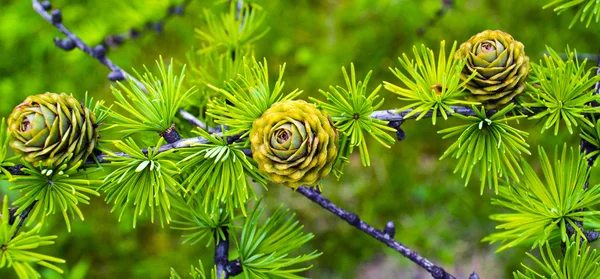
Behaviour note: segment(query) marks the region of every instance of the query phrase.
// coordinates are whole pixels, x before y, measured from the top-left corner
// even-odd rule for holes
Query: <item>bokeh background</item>
[[[303,97],[316,96],[318,91],[343,82],[340,68],[354,62],[360,77],[373,69],[372,88],[383,81],[398,82],[387,68],[400,66],[396,58],[403,53],[411,53],[413,45],[424,44],[437,51],[441,40],[461,42],[484,29],[502,29],[523,42],[532,61],[539,61],[547,45],[561,52],[567,45],[581,53],[600,53],[600,25],[592,24],[587,30],[583,23],[567,29],[575,11],[557,15],[550,10],[540,8],[548,1],[534,0],[504,1],[465,0],[451,1],[427,0],[329,0],[256,1],[268,12],[264,27],[270,27],[269,33],[256,44],[256,57],[267,57],[273,74],[278,64],[287,63],[285,82],[288,90],[299,88],[305,91]],[[441,138],[436,131],[459,123],[454,120],[439,121],[435,127],[427,120],[402,124],[408,137],[388,150],[371,143],[372,167],[361,167],[359,158],[354,158],[340,182],[331,177],[324,182],[324,195],[381,229],[390,219],[396,223],[398,240],[463,279],[474,269],[483,278],[507,278],[525,259],[525,248],[517,248],[495,254],[496,246],[480,242],[483,237],[494,231],[495,224],[487,216],[499,211],[489,203],[494,194],[489,189],[480,196],[477,176],[465,188],[459,175],[453,173],[455,161],[438,159],[452,142]],[[43,278],[167,278],[171,267],[185,274],[199,259],[212,264],[213,247],[182,245],[180,233],[145,221],[133,230],[130,220],[119,221],[101,197],[91,199],[91,205],[82,207],[86,220],[72,223],[72,232],[68,233],[60,216],[52,216],[41,233],[59,235],[57,244],[41,251],[67,259],[64,276],[42,268]],[[66,52],[53,46],[53,38],[62,35],[32,10],[30,0],[0,0],[0,117],[7,117],[13,107],[29,95],[50,91],[72,93],[80,98],[86,92],[111,104],[109,71],[95,60],[78,50]],[[409,261],[304,198],[281,186],[273,185],[265,195],[267,205],[273,209],[282,203],[296,212],[306,231],[316,234],[306,250],[318,249],[324,253],[305,276],[315,278],[430,278]],[[146,23],[159,20],[176,1],[56,0],[51,3],[63,11],[63,23],[93,47],[108,35],[125,32],[131,28],[143,29]],[[183,16],[170,19],[161,34],[150,32],[115,49],[109,49],[108,56],[125,70],[152,64],[161,55],[185,64],[185,53],[198,44],[194,31],[202,23],[202,9],[222,11],[224,7],[211,1],[190,1]],[[550,149],[563,142],[576,146],[578,138],[565,132],[555,136],[549,133],[541,135],[538,123],[522,121],[519,128],[529,130],[532,155],[529,159],[535,166],[538,144]],[[386,99],[385,108],[394,108],[401,105],[392,93],[382,90],[380,94]],[[8,194],[13,201],[20,193],[8,191],[8,182],[0,182],[0,194]],[[12,270],[2,269],[0,278],[16,278]],[[445,1],[447,6],[442,16],[436,15]],[[600,182],[595,172],[591,183]]]

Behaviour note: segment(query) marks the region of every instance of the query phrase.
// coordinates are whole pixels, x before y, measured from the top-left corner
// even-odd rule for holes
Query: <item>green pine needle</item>
[[[7,158],[8,154],[10,137],[7,131],[7,124],[5,118],[1,118],[0,121],[0,178],[5,177],[10,179],[12,176],[5,167],[10,167],[16,165],[9,161],[14,158]]]
[[[543,148],[539,148],[542,172],[545,182],[540,178],[526,161],[522,159],[524,174],[521,182],[514,182],[500,188],[500,198],[493,200],[493,204],[509,209],[510,213],[492,215],[490,218],[501,223],[496,228],[502,231],[487,236],[484,241],[504,243],[497,251],[523,244],[531,244],[533,248],[541,246],[548,241],[560,240],[564,242],[568,241],[567,224],[571,225],[575,230],[578,237],[585,238],[584,232],[574,222],[581,221],[585,218],[596,218],[600,217],[600,211],[595,210],[600,204],[600,185],[590,185],[588,189],[584,189],[584,185],[589,175],[589,171],[584,155],[572,148],[567,152],[566,143],[560,156],[556,147],[555,156],[552,164]]]
[[[116,105],[127,112],[128,116],[115,110],[111,111],[110,116],[114,119],[116,123],[113,127],[118,131],[127,134],[131,134],[149,131],[160,133],[170,128],[180,107],[185,100],[196,92],[192,89],[185,91],[183,87],[183,83],[185,76],[185,67],[184,65],[179,76],[175,76],[172,59],[168,67],[166,67],[161,56],[156,63],[160,73],[157,77],[144,65],[145,73],[141,75],[135,72],[143,86],[143,88],[130,79],[128,82],[129,86],[119,82],[117,87],[111,86],[112,92],[116,99]]]
[[[481,195],[487,182],[489,189],[493,186],[497,194],[499,178],[506,177],[518,181],[522,170],[518,162],[520,157],[524,154],[530,155],[526,141],[528,133],[509,126],[507,122],[522,118],[527,116],[505,116],[516,107],[513,103],[503,109],[488,117],[483,106],[480,111],[473,105],[475,116],[465,116],[458,114],[452,115],[458,118],[471,123],[442,130],[437,133],[445,134],[443,138],[458,137],[457,141],[448,148],[440,159],[451,157],[459,159],[454,172],[461,170],[461,177],[465,177],[465,187],[468,182],[475,166],[479,166],[481,183]]]
[[[572,28],[578,20],[582,22],[586,21],[586,29],[590,24],[594,18],[596,23],[600,22],[600,1],[596,0],[555,0],[543,6],[543,9],[554,7],[553,11],[557,12],[559,15],[564,12],[572,8],[578,8],[577,12],[569,26],[569,28]]]
[[[224,229],[230,225],[231,218],[228,212],[224,210],[218,210],[222,208],[221,206],[206,213],[203,203],[204,199],[201,192],[195,195],[184,197],[178,196],[173,198],[171,201],[176,213],[183,219],[181,220],[173,220],[174,225],[171,226],[172,229],[179,230],[186,232],[183,236],[184,240],[183,243],[188,243],[194,245],[202,241],[206,241],[207,247],[213,243],[215,239],[215,235],[219,235],[223,239],[225,238]]]
[[[593,114],[590,119],[594,126],[582,125],[581,130],[580,137],[594,146],[596,148],[590,152],[585,154],[586,159],[594,158],[600,155],[600,120],[597,121],[595,116]],[[594,166],[598,165],[597,164],[598,160],[594,160]]]
[[[373,138],[384,146],[390,148],[395,141],[394,137],[390,136],[387,132],[395,132],[395,129],[387,126],[388,121],[371,118],[370,115],[383,104],[384,98],[376,102],[381,85],[379,86],[369,94],[367,94],[367,86],[373,71],[369,72],[363,81],[357,81],[354,64],[351,64],[351,76],[349,77],[346,69],[342,66],[342,70],[346,83],[347,89],[340,86],[330,86],[330,92],[319,90],[321,94],[328,98],[326,102],[311,98],[311,100],[318,103],[319,107],[326,111],[330,116],[336,127],[344,136],[340,139],[346,142],[341,144],[345,148],[340,150],[338,155],[346,158],[352,153],[354,148],[358,146],[360,154],[361,161],[364,166],[370,166],[370,157],[368,152],[365,134],[370,134]]]
[[[586,68],[586,59],[580,64],[576,57],[576,52],[571,52],[568,48],[566,49],[567,59],[565,62],[552,48],[547,47],[549,55],[545,55],[542,61],[538,64],[532,63],[532,77],[533,83],[528,83],[528,94],[534,101],[522,105],[526,107],[539,108],[545,108],[545,110],[530,117],[530,119],[545,119],[542,129],[542,133],[546,130],[554,127],[554,135],[558,134],[560,124],[562,120],[571,134],[573,133],[572,125],[577,126],[581,123],[590,126],[594,126],[585,116],[585,114],[594,113],[598,113],[599,110],[589,105],[591,102],[600,100],[600,96],[594,94],[593,85],[600,80],[600,76],[596,76],[591,69]]]
[[[566,279],[583,279],[600,278],[600,253],[595,249],[592,250],[587,241],[582,241],[578,238],[571,238],[566,244],[566,249],[564,253],[564,257],[556,258],[552,252],[551,245],[547,243],[540,248],[541,260],[529,253],[527,254],[541,270],[537,271],[530,267],[522,264],[526,269],[525,273],[518,271],[513,273],[514,279],[541,279],[545,278]]]
[[[240,142],[228,143],[228,138],[210,134],[204,130],[198,128],[195,133],[211,142],[207,144],[200,144],[181,150],[181,155],[185,157],[178,163],[184,175],[188,175],[183,184],[188,185],[187,191],[195,194],[202,193],[203,211],[208,212],[219,208],[222,203],[228,214],[234,215],[235,209],[241,209],[243,214],[246,215],[245,209],[247,201],[252,197],[257,197],[248,179],[252,179],[266,188],[266,180],[259,172],[256,162],[246,156],[242,150],[249,148],[247,142]]]
[[[299,222],[294,220],[294,214],[290,215],[289,210],[285,210],[281,207],[272,214],[261,226],[259,223],[264,212],[265,208],[260,206],[260,202],[256,204],[249,217],[245,219],[240,241],[238,245],[240,258],[242,263],[243,271],[243,276],[248,279],[259,279],[282,278],[298,279],[304,278],[296,274],[311,269],[311,265],[303,267],[297,266],[318,258],[322,254],[314,250],[311,254],[304,254],[294,257],[288,255],[293,251],[298,249],[314,237],[312,234],[306,234],[302,232],[303,226],[299,225]]]
[[[185,190],[175,178],[181,173],[172,157],[173,149],[163,152],[158,152],[165,139],[160,138],[156,146],[147,150],[147,154],[143,153],[133,139],[128,138],[123,141],[114,141],[115,147],[129,156],[116,156],[111,154],[106,160],[112,162],[105,167],[116,168],[105,179],[101,188],[106,192],[106,203],[114,203],[111,213],[120,208],[119,222],[124,213],[133,207],[133,227],[136,228],[137,217],[142,215],[148,207],[150,213],[151,221],[154,222],[156,210],[162,227],[165,221],[170,224],[171,218],[170,213],[171,203],[168,191],[176,192]]]
[[[186,111],[198,111],[198,118],[208,124],[213,124],[214,119],[206,114],[204,110],[209,100],[218,96],[218,92],[216,92],[208,86],[209,84],[221,88],[225,87],[225,82],[236,77],[238,73],[242,72],[244,66],[243,62],[246,57],[252,51],[242,50],[237,51],[234,58],[230,52],[225,52],[213,51],[199,54],[193,50],[187,53],[187,62],[192,75],[186,80],[198,88],[198,94],[194,94],[192,97],[185,100]]]
[[[22,191],[23,195],[13,203],[19,206],[16,214],[20,214],[24,210],[32,204],[37,201],[35,206],[28,219],[28,225],[39,216],[44,220],[46,216],[56,213],[57,209],[62,214],[68,230],[70,233],[71,229],[69,214],[73,218],[77,216],[84,221],[84,216],[79,208],[79,204],[89,204],[89,195],[99,196],[100,194],[93,189],[101,184],[101,180],[90,179],[88,175],[100,169],[84,170],[78,170],[83,162],[80,162],[68,169],[65,164],[57,169],[36,168],[24,161],[22,171],[28,175],[13,176],[12,180],[17,184],[9,189]]]
[[[473,102],[465,101],[464,96],[470,93],[464,90],[464,85],[477,74],[475,73],[466,80],[461,82],[460,74],[467,60],[455,59],[456,41],[453,45],[447,58],[445,52],[445,41],[441,41],[440,46],[440,52],[436,62],[434,51],[422,45],[419,50],[415,45],[413,48],[414,60],[409,59],[405,53],[399,61],[405,72],[396,68],[390,69],[393,73],[405,86],[399,86],[388,82],[384,82],[384,88],[401,96],[398,99],[410,102],[409,104],[399,109],[401,111],[414,109],[404,117],[407,118],[418,114],[417,120],[421,120],[430,110],[432,113],[432,123],[435,125],[438,114],[441,114],[444,119],[447,119],[448,115],[453,112],[451,105],[475,105],[479,103]]]
[[[192,279],[207,279],[210,277],[207,277],[201,260],[199,263],[198,267],[193,266],[193,264],[190,268],[190,270],[189,274]],[[171,275],[170,279],[184,279],[174,270],[176,269],[171,268]],[[217,274],[216,268],[211,269],[211,274],[210,278],[212,279],[223,278],[223,276],[218,277]]]
[[[241,134],[243,138],[248,134],[254,121],[262,115],[272,104],[294,99],[303,92],[297,89],[288,94],[283,94],[282,90],[285,84],[282,80],[285,68],[285,64],[279,67],[279,76],[273,88],[269,85],[268,66],[265,58],[262,63],[258,62],[253,58],[250,65],[244,61],[244,73],[239,75],[237,79],[233,79],[225,83],[224,89],[208,85],[220,94],[223,99],[219,98],[211,99],[207,107],[207,114],[216,119],[215,122],[221,125],[227,126],[229,130],[225,135],[234,135]]]
[[[270,30],[261,26],[265,18],[265,15],[260,7],[254,4],[248,5],[244,5],[241,10],[239,16],[236,10],[236,1],[230,1],[230,7],[229,12],[221,15],[220,20],[208,10],[204,10],[204,14],[206,25],[201,28],[196,29],[196,33],[201,42],[202,46],[198,53],[204,53],[216,50],[214,49],[230,52],[244,48],[263,37]]]
[[[8,207],[8,198],[5,194],[2,205],[2,214],[0,217],[0,269],[5,268],[13,268],[20,279],[41,278],[41,275],[33,268],[32,264],[37,264],[51,269],[62,274],[63,270],[57,267],[54,263],[66,263],[63,259],[53,257],[31,251],[40,247],[54,244],[54,240],[58,236],[42,236],[38,235],[41,228],[41,224],[28,231],[19,233],[15,236],[21,216],[17,216],[11,225],[9,222],[10,213]]]

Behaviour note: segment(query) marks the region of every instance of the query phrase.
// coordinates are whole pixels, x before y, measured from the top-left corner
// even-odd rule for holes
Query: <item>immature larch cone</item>
[[[254,160],[258,163],[259,168],[271,181],[295,188],[301,185],[315,185],[330,172],[338,151],[338,138],[337,133],[327,114],[317,109],[315,105],[298,100],[275,103],[259,118],[254,121],[250,133],[251,146]]]
[[[93,151],[98,141],[98,132],[95,114],[71,96],[65,94],[47,93],[27,97],[23,103],[15,107],[8,119],[8,131],[12,138],[10,145],[16,153],[35,166],[48,166],[57,167],[63,164],[71,166],[80,161],[85,161]]]
[[[456,57],[460,59],[466,58],[466,64],[461,74],[461,79],[466,80],[476,71],[474,78],[469,81],[466,86],[468,90],[473,94],[466,98],[471,101],[475,101],[484,104],[487,109],[493,109],[503,107],[524,91],[526,85],[526,81],[530,68],[529,57],[525,55],[524,46],[521,42],[517,41],[509,34],[498,30],[494,31],[490,30],[486,30],[472,37],[467,41],[461,45],[459,49],[456,53]]]

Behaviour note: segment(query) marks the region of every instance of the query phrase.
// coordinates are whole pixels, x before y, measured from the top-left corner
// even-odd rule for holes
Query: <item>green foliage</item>
[[[594,126],[582,125],[581,130],[580,137],[595,147],[595,149],[589,153],[585,154],[585,158],[588,159],[597,157],[600,153],[600,120],[596,121],[596,117],[592,114],[591,121]],[[595,160],[593,165],[597,165],[598,160]]]
[[[10,138],[7,132],[7,126],[6,121],[3,117],[0,121],[0,177],[5,176],[11,179],[11,175],[5,167],[14,166],[14,163],[9,162],[10,158],[7,158],[8,154],[8,150]]]
[[[192,279],[207,279],[209,278],[214,279],[218,278],[217,275],[217,271],[214,269],[211,270],[211,276],[207,277],[203,266],[202,261],[199,261],[199,267],[192,266],[191,265],[189,274]],[[171,279],[183,279],[172,267],[171,272]]]
[[[236,80],[233,79],[225,83],[225,89],[223,89],[208,85],[218,92],[225,100],[219,98],[211,99],[207,107],[207,114],[215,118],[215,122],[228,127],[227,135],[233,135],[242,134],[242,137],[246,136],[249,132],[255,119],[259,118],[272,104],[294,99],[303,92],[297,89],[288,94],[284,95],[282,91],[285,83],[282,80],[285,68],[285,64],[279,67],[279,76],[272,90],[269,84],[268,66],[265,58],[262,63],[256,61],[253,57],[251,66],[244,60],[244,72],[238,76]]]
[[[566,248],[563,259],[554,257],[551,247],[548,243],[540,247],[541,261],[530,253],[526,253],[537,265],[541,271],[535,271],[533,268],[523,265],[526,269],[525,273],[518,271],[513,273],[514,279],[532,279],[545,278],[568,279],[579,279],[600,278],[600,253],[595,249],[592,250],[587,241],[580,241],[579,238],[571,238],[566,244]]]
[[[175,178],[180,174],[180,170],[172,159],[173,149],[161,153],[160,148],[164,142],[164,138],[160,138],[156,146],[148,149],[145,155],[133,139],[128,138],[123,141],[114,141],[115,147],[126,154],[126,156],[113,154],[105,159],[111,163],[106,166],[114,169],[105,179],[101,188],[106,192],[106,203],[114,203],[111,213],[120,208],[119,221],[130,206],[134,206],[133,215],[133,227],[135,228],[138,215],[142,215],[148,206],[150,212],[151,219],[153,223],[156,209],[162,227],[165,220],[168,224],[171,220],[169,190],[176,192],[185,190]]]
[[[586,27],[587,29],[594,18],[597,24],[600,20],[600,2],[596,0],[555,0],[543,6],[543,9],[554,7],[556,8],[552,9],[559,15],[564,12],[572,8],[578,8],[577,12],[569,26],[569,29],[573,27],[579,18],[579,22],[584,22],[587,16]]]
[[[176,213],[180,216],[182,220],[173,220],[174,225],[171,226],[172,229],[179,230],[186,232],[183,236],[184,240],[183,243],[189,243],[191,246],[205,240],[207,248],[215,239],[215,235],[218,235],[221,239],[225,238],[224,230],[228,227],[231,221],[231,216],[226,210],[213,210],[207,213],[203,205],[204,199],[202,196],[202,192],[192,196],[188,196],[186,200],[182,197],[177,197],[171,200]]]
[[[511,178],[519,182],[519,174],[523,172],[517,159],[524,154],[530,155],[525,138],[528,137],[528,133],[509,126],[507,122],[519,119],[526,116],[505,116],[516,107],[511,104],[489,117],[484,108],[478,109],[473,105],[474,116],[464,116],[456,113],[452,116],[471,123],[442,130],[437,133],[445,134],[443,138],[458,137],[457,141],[452,144],[444,153],[440,160],[447,157],[453,157],[459,160],[454,171],[455,172],[462,168],[461,177],[465,177],[465,187],[475,166],[479,165],[481,184],[481,195],[487,182],[489,188],[493,187],[498,194],[498,182],[500,177]]]
[[[465,101],[463,97],[470,93],[463,88],[467,82],[474,77],[476,73],[474,73],[466,80],[461,83],[460,74],[465,64],[466,60],[455,59],[456,43],[455,41],[447,58],[445,52],[445,41],[441,41],[439,55],[436,63],[434,51],[422,45],[420,49],[413,45],[413,52],[415,60],[409,59],[407,55],[403,53],[403,58],[398,60],[407,74],[396,68],[390,69],[395,76],[403,83],[405,87],[401,87],[388,82],[384,82],[384,88],[401,96],[398,98],[411,103],[399,109],[398,112],[412,108],[413,110],[406,114],[405,119],[418,114],[417,120],[423,118],[428,112],[432,111],[432,123],[435,125],[438,113],[445,119],[453,112],[451,105],[473,105],[479,103],[473,102]]]
[[[367,95],[367,86],[373,71],[368,73],[364,80],[357,83],[354,64],[351,64],[351,77],[349,77],[346,69],[342,66],[342,70],[346,83],[347,89],[340,86],[335,87],[330,86],[331,92],[320,90],[320,93],[326,97],[327,101],[320,101],[314,98],[310,99],[318,103],[319,107],[326,111],[329,115],[337,128],[343,135],[340,141],[341,148],[337,155],[347,158],[353,151],[354,147],[359,147],[361,161],[364,166],[370,166],[370,158],[365,137],[366,132],[388,149],[396,140],[386,132],[394,132],[396,130],[387,126],[388,122],[377,119],[371,118],[371,114],[383,104],[384,98],[376,102],[381,85]]]
[[[245,219],[240,241],[238,245],[240,257],[243,269],[243,276],[248,279],[264,279],[285,278],[298,279],[302,278],[297,273],[307,270],[311,267],[298,267],[297,265],[313,260],[322,254],[315,251],[309,254],[292,257],[288,254],[296,250],[315,237],[311,234],[306,234],[302,232],[303,226],[299,225],[299,222],[294,220],[295,214],[289,214],[289,210],[285,210],[281,207],[276,210],[262,225],[259,225],[259,221],[265,209],[265,207],[258,202],[252,211],[249,217]]]
[[[565,144],[562,151],[562,155],[558,156],[558,147],[555,153],[554,164],[552,165],[543,148],[539,147],[539,152],[543,174],[545,182],[540,178],[526,161],[522,160],[524,175],[521,183],[511,183],[501,188],[500,197],[493,200],[493,204],[509,209],[511,213],[495,214],[489,217],[501,223],[496,228],[503,231],[494,233],[485,238],[484,241],[496,242],[500,240],[503,244],[498,251],[521,244],[532,244],[532,248],[540,247],[549,240],[561,239],[562,243],[568,241],[567,224],[575,229],[577,237],[585,238],[584,234],[576,222],[583,221],[584,217],[589,218],[596,218],[600,215],[600,211],[594,210],[600,203],[600,185],[594,185],[584,190],[584,185],[589,175],[587,163],[582,154],[572,148],[569,153]]]
[[[209,99],[219,94],[209,87],[209,85],[221,88],[225,88],[225,82],[236,77],[243,70],[245,58],[253,55],[254,43],[266,34],[267,30],[260,27],[264,19],[265,15],[260,7],[255,4],[249,4],[245,0],[239,15],[237,9],[238,1],[230,1],[228,13],[223,13],[220,17],[215,15],[210,10],[204,9],[204,23],[196,30],[200,50],[193,48],[187,53],[187,62],[193,74],[190,80],[199,90],[200,94],[196,94],[185,102],[189,110],[196,113],[198,117],[211,125],[213,120],[204,110]],[[245,17],[242,21],[240,16]]]
[[[251,179],[266,187],[266,180],[259,172],[255,162],[243,153],[243,149],[249,149],[248,142],[228,142],[231,138],[210,134],[204,130],[200,129],[193,132],[210,141],[210,143],[196,145],[181,151],[181,155],[185,157],[179,163],[183,172],[188,175],[183,184],[188,185],[187,191],[194,194],[203,193],[197,198],[202,200],[204,212],[213,212],[221,210],[221,204],[229,215],[234,215],[234,210],[239,207],[245,216],[245,204],[251,196],[256,198],[254,191],[247,179]]]
[[[236,52],[242,48],[251,44],[265,35],[270,30],[261,26],[265,18],[265,15],[259,6],[252,4],[251,5],[245,4],[240,11],[236,11],[236,7],[237,1],[230,1],[229,8],[229,12],[222,14],[219,21],[213,13],[208,10],[204,9],[204,18],[206,25],[196,29],[196,33],[201,41],[202,46],[199,52],[202,53],[214,51],[216,48],[219,51]]]
[[[244,65],[242,61],[246,58],[244,51],[240,49],[240,54],[235,54],[236,58],[232,57],[231,53],[213,51],[206,53],[198,53],[192,49],[187,56],[187,63],[192,74],[188,81],[198,88],[199,94],[195,94],[190,98],[184,101],[189,111],[198,110],[199,118],[212,125],[213,119],[205,114],[203,111],[210,99],[215,97],[218,93],[208,86],[211,85],[218,87],[224,87],[227,80],[234,79],[238,73],[242,71]]]
[[[12,180],[17,184],[9,189],[22,191],[23,195],[12,203],[20,207],[15,214],[19,214],[34,203],[37,203],[30,215],[28,223],[30,223],[40,215],[44,221],[46,216],[56,213],[57,209],[62,213],[69,232],[71,231],[71,227],[69,219],[69,214],[74,218],[76,214],[81,220],[84,220],[84,216],[79,208],[79,204],[89,204],[89,198],[86,194],[98,196],[101,195],[93,189],[100,185],[101,181],[89,178],[87,175],[99,169],[85,170],[78,170],[83,162],[79,162],[68,169],[66,165],[62,165],[56,169],[46,169],[43,167],[36,168],[27,162],[23,162],[25,167],[21,169],[26,175],[13,176]]]
[[[42,236],[38,235],[41,225],[38,225],[29,231],[16,234],[21,220],[20,216],[16,217],[11,225],[10,220],[10,213],[8,207],[8,197],[4,196],[2,207],[2,214],[0,217],[0,269],[12,267],[15,271],[20,279],[41,278],[40,274],[33,268],[32,264],[36,264],[47,267],[60,273],[64,272],[53,263],[65,263],[64,260],[31,251],[40,247],[54,244],[53,240],[57,238],[56,236]]]
[[[554,135],[558,134],[561,119],[571,134],[573,133],[572,125],[578,126],[580,122],[586,125],[594,126],[584,115],[590,113],[598,112],[599,110],[588,105],[591,102],[600,100],[600,96],[593,94],[594,90],[593,85],[600,80],[600,77],[593,74],[592,70],[585,67],[587,60],[585,60],[580,64],[576,56],[576,52],[571,52],[568,48],[566,49],[567,59],[565,62],[552,48],[547,47],[549,55],[544,55],[544,59],[538,64],[532,62],[532,74],[534,82],[527,85],[529,89],[528,94],[534,101],[522,105],[526,107],[537,108],[543,108],[544,110],[530,117],[530,119],[545,119],[542,129],[542,133],[546,130],[554,126]]]
[[[181,104],[195,92],[192,88],[184,92],[183,83],[185,75],[185,67],[184,65],[179,76],[175,76],[172,59],[168,67],[166,67],[161,56],[156,63],[159,70],[159,76],[155,76],[150,70],[144,66],[145,72],[142,76],[136,72],[136,74],[143,86],[143,88],[132,80],[128,80],[129,88],[124,84],[119,82],[118,87],[110,86],[113,94],[117,100],[116,105],[129,113],[131,117],[126,116],[116,111],[112,111],[110,115],[114,118],[118,132],[130,134],[148,131],[160,133],[170,128]]]

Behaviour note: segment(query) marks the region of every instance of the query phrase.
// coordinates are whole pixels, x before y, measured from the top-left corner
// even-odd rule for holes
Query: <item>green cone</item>
[[[10,146],[27,161],[31,163],[36,167],[40,165],[57,167],[63,164],[71,166],[80,161],[85,161],[97,145],[98,137],[96,118],[93,112],[83,106],[74,97],[64,94],[47,93],[39,95],[30,96],[22,103],[15,108],[8,119],[8,131],[12,137]]]
[[[502,107],[512,101],[515,97],[523,92],[526,86],[526,81],[530,68],[529,57],[525,55],[524,46],[521,42],[514,40],[510,34],[497,30],[496,31],[486,30],[472,37],[466,42],[462,44],[456,54],[457,58],[462,59],[467,58],[467,62],[461,74],[461,79],[466,80],[476,71],[475,77],[467,83],[466,87],[473,94],[466,98],[471,101],[475,101],[484,104],[487,109],[493,109]]]
[[[258,164],[259,168],[271,181],[295,188],[301,185],[315,185],[330,172],[338,151],[338,144],[337,133],[326,113],[317,109],[315,105],[302,101],[287,101],[274,104],[259,118],[254,121],[250,134],[251,145],[254,159]]]

